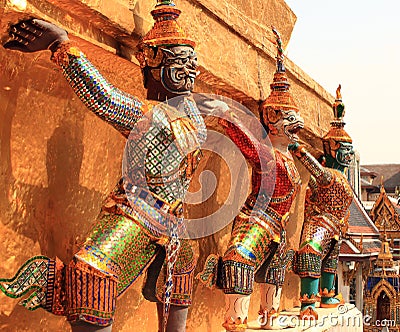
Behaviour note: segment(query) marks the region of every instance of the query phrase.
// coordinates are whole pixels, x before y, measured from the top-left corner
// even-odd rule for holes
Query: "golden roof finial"
[[[381,185],[380,190],[381,192],[385,192],[384,185],[384,177],[382,174],[380,184],[380,187]]]

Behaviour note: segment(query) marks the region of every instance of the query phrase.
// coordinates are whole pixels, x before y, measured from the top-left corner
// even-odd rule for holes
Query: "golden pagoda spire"
[[[376,264],[377,267],[382,269],[382,274],[386,276],[386,272],[390,272],[394,271],[394,267],[393,256],[390,250],[390,248],[389,244],[387,240],[386,228],[385,226],[384,233],[384,238],[382,239],[380,252],[377,259]]]

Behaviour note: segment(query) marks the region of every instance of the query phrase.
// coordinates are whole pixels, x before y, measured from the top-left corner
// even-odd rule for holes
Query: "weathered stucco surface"
[[[7,51],[0,46],[0,277],[10,277],[24,261],[33,255],[42,254],[68,261],[85,238],[105,196],[113,187],[120,175],[121,161],[125,141],[120,134],[90,113],[74,95],[59,71],[49,59],[49,52],[29,54]],[[231,1],[181,0],[176,2],[182,12],[180,22],[197,41],[201,74],[195,91],[224,94],[241,102],[256,113],[259,99],[267,96],[274,69],[275,49],[269,27],[272,23],[280,30],[285,44],[289,40],[296,18],[283,0]],[[118,87],[141,98],[145,97],[140,70],[133,56],[135,42],[153,25],[149,11],[155,6],[152,0],[132,1],[133,13],[128,8],[128,0],[54,0],[10,1],[0,0],[0,34],[5,41],[8,24],[32,15],[52,21],[68,29],[72,38],[106,77]],[[334,98],[288,59],[287,66],[293,94],[297,99],[306,124],[302,139],[317,149],[321,148],[320,138],[328,129],[331,118],[330,104]],[[15,301],[0,294],[0,329],[6,331],[69,331],[69,326],[62,318],[53,316],[42,310],[28,312]],[[113,331],[156,331],[155,305],[144,300],[141,294],[141,280],[139,280],[119,302]],[[188,331],[220,331],[224,305],[222,292],[196,286],[193,305],[189,314]],[[226,164],[212,156],[203,161],[202,168],[214,171],[221,185],[216,193],[201,207],[191,207],[192,215],[214,211],[223,203],[229,188],[225,184]],[[201,252],[200,267],[208,253],[223,252],[229,236],[230,225],[215,235],[199,240]],[[293,208],[288,230],[289,242],[295,249],[299,239],[302,217],[303,189]],[[298,278],[290,273],[286,282],[282,307],[288,308],[298,304]],[[256,286],[250,311],[250,320],[257,318],[259,291]],[[304,187],[307,181],[307,172],[299,165]]]

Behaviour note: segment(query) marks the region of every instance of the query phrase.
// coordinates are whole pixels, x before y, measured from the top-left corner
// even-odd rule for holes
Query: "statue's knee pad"
[[[255,264],[255,260],[247,259],[242,256],[235,247],[229,249],[225,254],[222,260],[221,269],[221,287],[226,294],[239,294],[248,295],[252,293],[253,289],[254,280]]]
[[[311,252],[307,250],[302,250],[303,248],[296,253],[294,260],[294,271],[301,277],[308,277],[319,278],[321,274],[322,257],[322,253]]]
[[[82,321],[101,326],[107,326],[112,324],[118,293],[117,289],[118,281],[116,276],[101,271],[79,260],[75,259],[65,267],[65,283],[67,304],[66,307],[66,314],[68,321],[72,322],[77,321]]]

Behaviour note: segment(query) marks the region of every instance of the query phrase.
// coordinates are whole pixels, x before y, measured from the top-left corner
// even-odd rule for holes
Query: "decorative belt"
[[[290,199],[290,198],[294,196],[296,190],[297,189],[293,187],[285,196],[275,197],[271,197],[270,201],[273,203],[281,203],[285,202]]]
[[[171,182],[181,178],[184,173],[181,169],[177,171],[170,174],[166,174],[155,176],[157,175],[146,175],[146,182],[150,184],[159,185]]]
[[[286,222],[288,218],[288,213],[283,216],[273,209],[267,205],[267,200],[270,198],[264,194],[257,195],[250,194],[247,199],[245,203],[246,208],[250,211],[255,211],[255,213],[260,213],[269,219],[273,222],[285,226],[284,222]]]
[[[140,188],[131,184],[127,184],[125,187],[128,199],[130,198],[134,198],[138,197],[145,201],[149,206],[161,211],[161,212],[170,214],[174,215],[178,217],[182,216],[183,212],[183,202],[179,199],[172,203],[167,202],[166,200],[151,192],[143,188]]]
[[[169,238],[168,234],[172,223],[177,224],[178,230],[182,233],[184,230],[183,217],[183,204],[181,200],[177,200],[172,203],[167,202],[163,199],[145,189],[128,185],[126,194],[130,205],[122,204],[118,204],[118,207],[128,216],[136,220],[149,232],[149,235],[154,236],[159,239],[159,243],[163,245],[167,243]]]
[[[283,216],[268,206],[263,209],[257,209],[258,201],[256,205],[256,200],[254,196],[250,195],[245,203],[245,208],[247,214],[252,216],[255,222],[256,222],[262,227],[271,231],[275,242],[280,242],[280,237],[282,229],[286,226],[287,221],[289,218],[289,213],[287,213]]]

